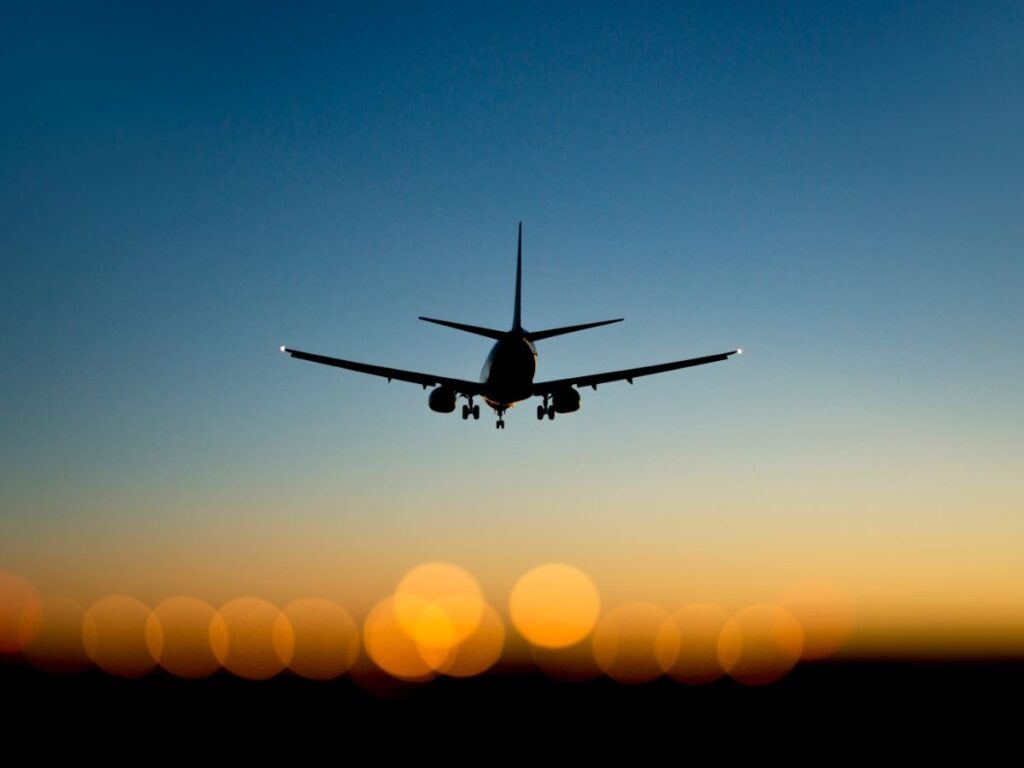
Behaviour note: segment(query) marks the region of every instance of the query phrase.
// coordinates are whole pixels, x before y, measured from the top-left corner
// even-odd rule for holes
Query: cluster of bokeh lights
[[[203,679],[223,669],[239,678],[265,680],[286,671],[311,680],[330,680],[356,670],[362,662],[398,680],[422,683],[438,676],[471,677],[485,673],[503,660],[525,651],[536,667],[560,680],[588,680],[602,675],[624,684],[643,683],[664,676],[689,685],[707,684],[726,675],[745,685],[762,685],[783,678],[801,659],[821,659],[839,651],[853,630],[853,603],[836,587],[816,580],[798,584],[773,603],[753,605],[732,613],[712,604],[690,604],[671,612],[651,603],[627,603],[602,611],[601,595],[587,573],[567,564],[544,564],[521,575],[509,592],[506,618],[487,602],[475,577],[452,563],[432,562],[414,567],[400,580],[393,593],[375,604],[360,625],[338,604],[322,598],[301,598],[281,608],[257,597],[234,598],[218,608],[192,596],[173,596],[151,607],[128,595],[107,595],[86,608],[63,596],[41,596],[27,578],[0,569],[0,653],[50,672],[78,672],[93,665],[112,675],[138,679],[157,668],[186,679]]]

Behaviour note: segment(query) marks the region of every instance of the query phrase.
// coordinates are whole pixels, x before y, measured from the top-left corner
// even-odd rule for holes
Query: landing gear
[[[497,429],[505,429],[505,422],[503,416],[505,409],[503,408],[501,409],[496,409],[497,414],[498,418],[495,425]]]
[[[546,415],[549,420],[553,420],[555,416],[554,406],[548,403],[549,398],[545,395],[543,405],[538,405],[537,410],[537,420],[543,420]]]
[[[473,405],[471,397],[469,403],[470,404],[462,406],[462,419],[466,421],[471,415],[474,420],[479,420],[480,412],[479,405]]]

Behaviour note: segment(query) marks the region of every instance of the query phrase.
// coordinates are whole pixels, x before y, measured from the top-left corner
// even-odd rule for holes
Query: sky
[[[640,3],[330,4],[326,3],[8,4],[0,22],[0,302],[0,567],[86,605],[106,594],[130,594],[150,604],[180,593],[217,603],[246,594],[277,602],[322,595],[363,613],[417,564],[442,559],[469,569],[499,609],[517,577],[540,563],[569,563],[591,575],[606,606],[646,600],[668,608],[705,601],[733,610],[766,601],[803,579],[825,580],[850,594],[858,607],[858,648],[938,643],[956,626],[978,649],[998,640],[1024,653],[1024,325],[1019,296],[1024,285],[1024,9],[1017,3]],[[431,412],[421,388],[292,360],[278,346],[474,380],[491,342],[417,321],[419,314],[498,328],[511,322],[517,223],[523,221],[523,322],[532,329],[625,316],[624,323],[538,343],[538,380],[745,349],[727,362],[583,391],[581,412],[538,423],[530,402],[508,412],[506,430]]]

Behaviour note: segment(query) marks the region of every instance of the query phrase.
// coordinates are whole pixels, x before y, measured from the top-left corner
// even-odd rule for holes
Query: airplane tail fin
[[[496,340],[505,336],[505,332],[493,329],[426,317],[420,316],[419,319],[429,322],[467,332],[491,338]]]
[[[463,331],[483,336],[497,340],[505,337],[508,333],[499,330],[421,316],[418,319]],[[513,322],[512,331],[522,331],[521,322],[521,268],[522,246],[522,222],[519,222],[516,277]]]
[[[561,327],[529,332],[524,332],[526,337],[530,342],[614,323],[621,322],[623,318],[615,319]],[[516,278],[512,332],[523,332],[521,322],[522,248],[522,222],[519,222],[518,233]],[[421,320],[498,340],[505,337],[507,332],[494,329],[427,317],[419,316]]]
[[[517,263],[513,323],[512,331],[518,331],[522,329],[521,322],[521,267],[522,245],[522,223],[520,220],[518,230]]]
[[[615,319],[561,327],[531,332],[525,334],[530,341],[535,341],[596,327],[614,323],[621,322],[623,318]]]

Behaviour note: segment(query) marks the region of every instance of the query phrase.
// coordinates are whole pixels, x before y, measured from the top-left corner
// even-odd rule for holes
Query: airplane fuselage
[[[511,330],[494,344],[484,363],[479,380],[484,386],[483,398],[490,407],[503,410],[517,402],[530,398],[533,393],[533,379],[536,371],[537,349],[522,330]]]

